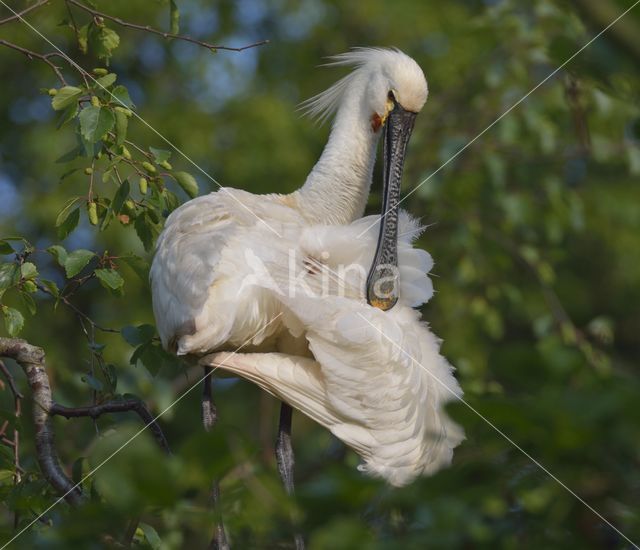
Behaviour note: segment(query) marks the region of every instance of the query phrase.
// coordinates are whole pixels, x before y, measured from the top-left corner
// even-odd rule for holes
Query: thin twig
[[[67,407],[53,402],[50,408],[50,415],[54,416],[58,415],[67,418],[89,417],[95,420],[104,414],[112,413],[131,412],[135,412],[141,419],[147,428],[148,426],[160,446],[167,454],[170,454],[170,449],[164,434],[152,415],[146,407],[143,402],[137,399],[126,399],[117,401],[111,401],[96,405],[83,407]]]
[[[103,13],[83,4],[77,0],[66,0],[79,8],[89,13],[95,17],[100,17],[112,21],[121,26],[161,36],[166,39],[174,39],[188,42],[202,46],[211,50],[222,50],[238,52],[263,45],[268,44],[270,40],[264,40],[256,42],[240,47],[233,47],[216,45],[187,36],[167,32],[156,29],[147,25],[140,25],[125,21],[118,17]]]
[[[25,15],[30,12],[36,9],[41,7],[51,1],[49,0],[40,0],[40,1],[31,6],[26,8],[22,11],[1,20],[0,21],[0,26],[10,22],[14,20],[21,19]]]
[[[102,332],[120,334],[119,330],[102,326],[93,321],[88,315],[83,312],[76,306],[68,300],[66,296],[59,294],[59,299],[77,315],[81,319],[86,321],[94,328]],[[40,284],[36,283],[37,288],[43,292],[55,298],[57,298],[47,288]],[[85,329],[84,331],[88,338],[89,336]]]
[[[59,67],[52,62],[49,58],[54,57],[63,57],[58,52],[53,52],[45,54],[41,54],[22,47],[3,39],[0,39],[0,44],[9,48],[17,51],[25,55],[32,60],[37,59],[47,64],[54,72],[62,84],[66,86],[67,83]]]
[[[15,380],[13,376],[4,363],[0,359],[0,370],[6,379],[15,400],[22,399],[24,398],[23,394],[19,391],[16,385]]]
[[[67,0],[65,0],[65,6],[67,11],[69,15],[71,27],[73,28],[75,36],[76,36],[76,41],[79,41],[79,31],[72,11]]]

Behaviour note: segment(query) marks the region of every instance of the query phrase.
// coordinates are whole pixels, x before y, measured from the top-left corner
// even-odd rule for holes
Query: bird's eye
[[[388,93],[388,96],[387,96],[389,100],[394,102],[395,104],[396,100],[395,95],[393,91],[391,89]]]

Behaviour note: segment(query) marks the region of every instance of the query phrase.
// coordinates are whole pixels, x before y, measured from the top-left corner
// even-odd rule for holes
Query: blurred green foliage
[[[220,184],[256,192],[288,192],[300,186],[322,148],[328,132],[297,116],[295,104],[330,85],[340,74],[315,68],[323,57],[359,45],[397,46],[417,59],[429,79],[430,98],[417,123],[405,170],[406,208],[430,226],[420,243],[434,255],[436,297],[423,311],[457,370],[471,409],[460,403],[449,408],[468,433],[450,469],[397,490],[357,473],[357,457],[299,414],[294,418],[298,499],[287,499],[276,474],[272,452],[277,410],[274,401],[246,382],[217,380],[215,394],[220,420],[211,435],[202,431],[197,387],[166,412],[160,421],[174,453],[166,458],[145,431],[82,484],[91,501],[78,511],[59,503],[15,542],[14,547],[101,548],[122,540],[133,518],[140,521],[133,545],[146,548],[205,547],[217,518],[209,500],[212,481],[221,479],[220,511],[235,548],[288,547],[297,523],[312,549],[498,547],[503,548],[628,547],[628,543],[521,451],[528,453],[632,539],[640,542],[640,410],[637,406],[640,344],[640,8],[634,10],[449,163],[449,159],[632,3],[628,0],[490,0],[341,2],[337,0],[132,1],[95,2],[99,10],[142,24],[233,47],[268,38],[271,44],[241,52],[215,51],[98,21],[72,6],[77,37],[64,2],[55,0],[26,19],[87,70],[94,73],[121,102],[56,59],[71,86],[63,91],[50,66],[0,46],[0,296],[5,331],[45,348],[56,401],[74,406],[133,392],[159,413],[201,376],[162,352],[156,340],[146,278],[150,249],[168,211],[192,195],[216,190]],[[22,418],[15,419],[10,391],[0,391],[0,419],[20,429],[21,482],[15,485],[12,449],[0,444],[0,541],[6,541],[56,500],[35,463],[28,392],[20,371],[9,364],[26,396]],[[129,414],[98,419],[54,419],[60,458],[78,481],[141,429]],[[43,54],[52,47],[25,25],[16,21],[0,26],[0,38]],[[380,193],[375,185],[370,212],[380,211]],[[86,317],[79,316],[60,297],[60,292]],[[171,150],[156,130],[185,154]],[[77,98],[88,102],[78,117]],[[148,126],[126,111],[134,108]]]

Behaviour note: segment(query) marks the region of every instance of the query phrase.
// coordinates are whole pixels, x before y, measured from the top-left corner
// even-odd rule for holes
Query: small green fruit
[[[88,210],[88,216],[90,223],[94,226],[98,224],[98,220],[97,207],[96,203],[94,201],[90,201],[87,206]]]
[[[145,162],[142,163],[142,167],[149,173],[152,174],[156,173],[156,168],[150,163],[145,161]]]
[[[115,106],[114,109],[119,112],[123,112],[122,113],[129,118],[131,117],[133,113],[130,109],[119,106]]]

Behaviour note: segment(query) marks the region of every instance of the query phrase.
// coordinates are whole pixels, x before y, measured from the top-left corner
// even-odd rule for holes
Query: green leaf
[[[43,279],[41,279],[41,282],[50,293],[56,298],[58,298],[60,294],[59,289],[57,285],[54,281]]]
[[[152,147],[149,147],[149,150],[152,154],[154,158],[156,163],[160,163],[166,161],[168,161],[171,156],[171,151]]]
[[[160,232],[149,219],[145,211],[143,214],[137,217],[134,223],[134,228],[146,251],[150,251],[153,247],[154,238]]]
[[[109,386],[109,392],[115,392],[117,387],[117,372],[115,366],[112,364],[107,364],[99,363],[103,375],[105,379]]]
[[[15,252],[13,248],[7,241],[1,239],[0,244],[0,255],[4,255],[11,254]]]
[[[80,217],[79,206],[69,214],[64,221],[58,228],[57,233],[58,238],[61,240],[65,238],[77,227]]]
[[[111,93],[115,102],[119,105],[130,109],[134,107],[134,105],[129,95],[128,91],[126,87],[122,85],[119,85],[114,87]]]
[[[52,245],[45,250],[54,257],[60,266],[64,266],[68,256],[66,249],[60,245]]]
[[[165,366],[169,366],[173,363],[174,358],[164,351],[160,346],[155,345],[150,341],[141,345],[135,350],[130,359],[130,364],[137,365],[139,360],[152,376],[156,376],[159,371]]]
[[[67,108],[79,99],[83,92],[81,88],[70,86],[64,86],[58,90],[57,94],[52,99],[52,105],[53,109],[58,111]]]
[[[116,181],[114,177],[114,173],[112,168],[110,168],[103,172],[101,179],[103,183],[108,183],[111,181]]]
[[[112,55],[113,51],[119,46],[120,38],[117,32],[105,26],[99,27],[92,24],[89,29],[88,34],[88,41],[89,47],[99,59],[104,59],[108,60]]]
[[[83,109],[79,115],[81,136],[91,143],[95,143],[101,139],[105,134],[113,128],[115,121],[114,114],[110,109],[103,107],[96,107],[92,105]]]
[[[110,86],[116,81],[117,77],[116,73],[109,73],[95,80],[95,85],[101,90]]]
[[[124,261],[136,274],[143,282],[147,283],[149,275],[149,263],[141,257],[131,254],[133,255],[123,256],[119,259]]]
[[[176,180],[182,189],[192,198],[196,197],[198,193],[198,186],[197,182],[194,177],[190,174],[186,172],[174,172],[173,175]]]
[[[78,145],[58,158],[55,162],[59,164],[70,162],[79,156],[83,153],[83,148]]]
[[[138,346],[150,342],[155,334],[155,329],[152,325],[146,324],[136,326],[126,326],[121,329],[121,334],[125,341],[132,346]]]
[[[69,254],[64,265],[67,277],[67,278],[71,278],[80,273],[83,269],[96,254],[90,250],[80,249]]]
[[[59,179],[59,183],[61,183],[66,179],[73,174],[78,171],[78,168],[75,168],[71,169],[62,174]]]
[[[55,222],[55,226],[58,227],[64,223],[68,216],[71,209],[77,201],[81,200],[81,197],[74,197],[69,199],[63,208],[59,213],[57,217]]]
[[[114,213],[118,214],[120,213],[125,202],[129,196],[130,192],[130,185],[128,180],[124,180],[122,184],[117,189],[112,201],[111,206]]]
[[[162,200],[162,204],[163,210],[162,214],[166,217],[174,210],[180,206],[180,201],[178,197],[173,193],[164,188],[160,196]]]
[[[82,149],[82,153],[85,157],[89,158],[93,158],[101,147],[103,142],[99,141],[95,143],[87,139],[82,135],[78,133],[78,138],[81,144]]]
[[[78,41],[78,47],[80,51],[85,55],[88,51],[88,38],[89,24],[84,25],[78,29],[77,37]]]
[[[56,123],[56,128],[59,129],[65,125],[71,120],[75,118],[79,110],[79,106],[77,102],[74,102],[65,109],[60,115]]]
[[[20,269],[16,264],[12,263],[5,263],[0,265],[0,292],[5,290],[15,285],[19,282],[20,276]]]
[[[124,284],[124,280],[121,276],[116,270],[112,269],[96,269],[95,272],[96,275],[105,288],[113,290],[117,290],[121,288]]]
[[[142,531],[144,533],[144,537],[146,541],[153,550],[160,550],[162,547],[162,542],[156,530],[151,526],[145,523],[140,523],[139,527]]]
[[[130,358],[129,363],[134,366],[137,366],[137,363],[140,358],[146,349],[147,347],[151,346],[151,345],[150,341],[146,343],[141,345],[136,348]]]
[[[179,34],[179,25],[180,13],[178,8],[174,0],[170,0],[169,4],[170,16],[170,32],[173,34]]]
[[[7,331],[10,336],[16,336],[22,329],[24,325],[24,318],[22,314],[17,310],[6,306],[2,306],[2,310],[4,318],[5,326]]]
[[[128,124],[128,117],[122,112],[118,110],[114,110],[115,119],[115,123],[116,145],[121,146],[125,142],[127,134]]]
[[[20,297],[22,302],[30,313],[31,315],[35,315],[37,311],[36,303],[33,298],[29,293],[25,292],[21,292]]]
[[[21,277],[26,280],[35,278],[38,274],[37,268],[33,263],[29,262],[24,262],[20,267]]]

